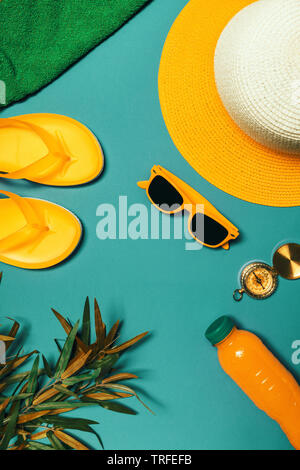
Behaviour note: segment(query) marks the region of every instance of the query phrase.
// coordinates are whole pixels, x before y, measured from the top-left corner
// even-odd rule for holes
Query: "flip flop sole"
[[[38,126],[44,129],[56,138],[64,142],[65,150],[70,157],[70,162],[61,170],[56,173],[40,179],[29,179],[32,181],[46,185],[61,186],[71,186],[85,184],[97,178],[100,174],[104,165],[104,157],[102,149],[98,141],[92,132],[85,126],[76,120],[66,116],[54,114],[43,113],[39,114],[31,114],[18,116],[11,118]],[[4,172],[12,172],[23,168],[37,161],[48,154],[49,151],[40,137],[32,130],[25,128],[4,127],[0,129],[0,169]]]
[[[49,229],[48,231],[32,241],[7,250],[0,254],[0,261],[7,264],[18,267],[28,269],[43,269],[48,268],[57,264],[69,257],[78,245],[80,241],[82,233],[82,227],[78,218],[72,213],[63,207],[48,201],[44,200],[29,198],[23,198],[29,201],[34,210]],[[0,199],[0,221],[4,219],[5,223],[0,223],[0,240],[23,228],[25,221],[24,217],[14,202],[10,199]]]

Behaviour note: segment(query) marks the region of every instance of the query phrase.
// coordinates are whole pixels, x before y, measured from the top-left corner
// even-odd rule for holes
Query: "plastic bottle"
[[[275,357],[264,345],[257,336],[247,331],[237,329],[230,317],[224,316],[219,318],[207,329],[205,336],[211,343],[217,347],[220,364],[225,371],[260,409],[264,411],[273,419],[277,421],[295,449],[300,450],[300,387],[292,375]]]

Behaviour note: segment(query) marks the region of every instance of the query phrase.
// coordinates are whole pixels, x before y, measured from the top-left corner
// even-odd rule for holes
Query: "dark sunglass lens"
[[[193,217],[191,223],[191,230],[193,234],[199,241],[203,242],[208,245],[214,246],[218,245],[225,240],[228,235],[228,231],[220,224],[210,217],[200,213],[196,213]]]
[[[167,211],[172,212],[183,204],[183,199],[179,192],[162,176],[159,175],[154,177],[148,189],[149,196],[155,204],[159,206],[163,209]]]

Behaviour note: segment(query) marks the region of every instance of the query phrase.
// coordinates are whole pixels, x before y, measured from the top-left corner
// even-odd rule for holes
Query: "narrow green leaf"
[[[8,385],[19,382],[25,379],[29,376],[30,372],[31,371],[26,371],[26,372],[15,374],[14,374],[10,376],[5,379],[5,383]],[[45,373],[44,369],[39,369],[38,371],[38,375],[41,375]]]
[[[47,415],[40,419],[38,424],[48,424],[64,429],[72,429],[90,433],[94,434],[97,438],[102,448],[104,448],[103,443],[101,438],[95,430],[91,428],[91,424],[92,425],[98,424],[98,422],[87,419],[81,418],[73,418]]]
[[[34,406],[35,411],[52,410],[59,409],[63,409],[67,408],[74,409],[82,407],[89,406],[89,403],[77,402],[69,401],[57,402],[51,401],[53,402],[47,402]]]
[[[15,364],[17,364],[20,358],[19,358],[22,348],[20,348],[17,352],[15,356],[9,361],[7,361],[3,368],[0,371],[0,376],[2,380],[4,376],[11,372],[14,368]]]
[[[64,329],[67,334],[67,336],[70,332],[72,327],[68,321],[61,315],[56,311],[53,308],[52,311]],[[88,347],[83,343],[81,339],[77,336],[76,338],[76,342],[78,346],[78,347],[81,351],[86,352],[88,351]],[[57,345],[60,350],[60,347],[58,343],[57,344]]]
[[[19,389],[21,393],[25,392],[27,388],[27,384],[23,385],[22,389],[21,387],[23,383],[24,383],[26,379],[24,377],[17,385],[14,390],[12,394],[12,396],[16,395]]]
[[[93,433],[96,437],[102,448],[104,451],[104,445],[102,440],[100,436],[96,431],[91,428],[90,427],[90,431],[89,432]]]
[[[2,426],[4,418],[5,418],[5,409],[1,409],[3,410],[0,412],[0,421],[1,425],[0,426]],[[8,403],[9,405],[9,402]]]
[[[106,356],[99,360],[97,360],[92,363],[87,365],[88,370],[89,369],[96,369],[100,368],[102,369],[101,374],[102,376],[108,373],[113,366],[115,365],[119,358],[119,354],[113,354],[115,355],[110,355]]]
[[[39,360],[39,356],[37,356],[33,364],[28,380],[27,389],[26,388],[27,393],[34,394],[36,390],[38,381],[37,382],[38,374]],[[33,394],[31,397],[27,398],[25,403],[27,407],[30,406],[33,400]]]
[[[56,402],[62,400],[64,398],[65,394],[59,393],[51,399],[53,400],[51,401],[55,401]]]
[[[87,345],[91,344],[90,343],[90,309],[89,298],[87,297],[86,299],[84,308],[82,325],[81,332],[81,340]]]
[[[59,352],[61,353],[62,349],[62,348],[59,343],[59,340],[58,339],[54,339],[55,342]]]
[[[45,371],[48,377],[51,378],[53,377],[53,373],[49,364],[45,356],[43,354],[42,356],[43,362]]]
[[[145,408],[153,414],[155,414],[141,399],[135,391],[131,388],[127,386],[122,384],[117,384],[108,383],[104,384],[101,384],[102,389],[110,389],[117,390],[117,391],[121,390],[124,392],[132,393]]]
[[[63,384],[68,385],[66,386],[71,386],[78,383],[85,381],[89,381],[94,379],[99,376],[100,372],[101,372],[101,368],[97,369],[91,373],[81,374],[77,376],[68,378],[63,380]]]
[[[69,434],[57,429],[54,429],[54,432],[57,437],[65,444],[72,448],[72,449],[79,450],[91,450],[81,442]]]
[[[76,393],[72,391],[67,388],[60,385],[54,385],[54,388],[60,392],[61,394],[69,396],[74,397],[79,400],[80,399],[78,395],[76,395]]]
[[[115,412],[127,414],[132,415],[136,415],[137,413],[136,411],[120,403],[107,401],[109,402],[98,402],[99,405],[104,408]]]
[[[20,407],[20,401],[16,401],[12,406],[8,417],[8,422],[6,426],[6,429],[0,444],[0,450],[5,450],[7,449],[11,439],[15,436],[16,432],[16,425],[18,418]]]
[[[60,440],[54,435],[53,431],[49,431],[48,433],[47,431],[47,437],[49,440],[54,450],[66,450],[66,448]]]
[[[118,320],[113,326],[109,332],[105,340],[105,346],[110,346],[114,340],[119,327],[120,321]]]
[[[11,401],[14,401],[27,399],[33,396],[33,393],[21,393],[16,395],[12,397],[11,396]]]
[[[89,425],[99,424],[98,423],[98,422],[87,419],[81,418],[72,418],[52,415],[48,415],[41,418],[42,422],[67,429],[73,429],[84,430],[88,429]]]
[[[125,351],[123,350],[127,349],[135,344],[147,335],[150,332],[145,332],[143,333],[138,335],[130,340],[127,341],[119,346],[116,346],[111,349],[106,349],[105,352],[107,354],[114,354],[118,352]]]
[[[98,303],[96,299],[94,299],[94,312],[95,324],[96,338],[96,343],[95,348],[96,346],[96,351],[99,351],[103,349],[105,344],[106,331],[106,327],[103,321]]]
[[[10,321],[11,319],[14,322],[12,327],[8,334],[9,337],[11,337],[15,338],[20,327],[20,324],[16,321],[13,320],[14,319],[9,318]],[[8,341],[6,344],[6,349],[7,351],[13,342],[14,341],[12,341]]]
[[[28,446],[27,444],[26,449],[33,450],[46,450],[44,451],[54,450],[53,447],[50,446],[36,441],[29,441]]]
[[[54,377],[57,378],[64,372],[68,364],[72,351],[72,350],[77,332],[79,325],[79,321],[77,321],[73,328],[71,330],[66,340],[57,363],[56,369]]]

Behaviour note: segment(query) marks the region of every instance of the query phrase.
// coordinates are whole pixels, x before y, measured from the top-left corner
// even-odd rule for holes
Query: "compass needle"
[[[253,273],[255,277],[258,284],[261,285],[261,286],[264,290],[263,282],[262,284],[262,279],[258,277],[256,273],[255,274],[255,270]]]

